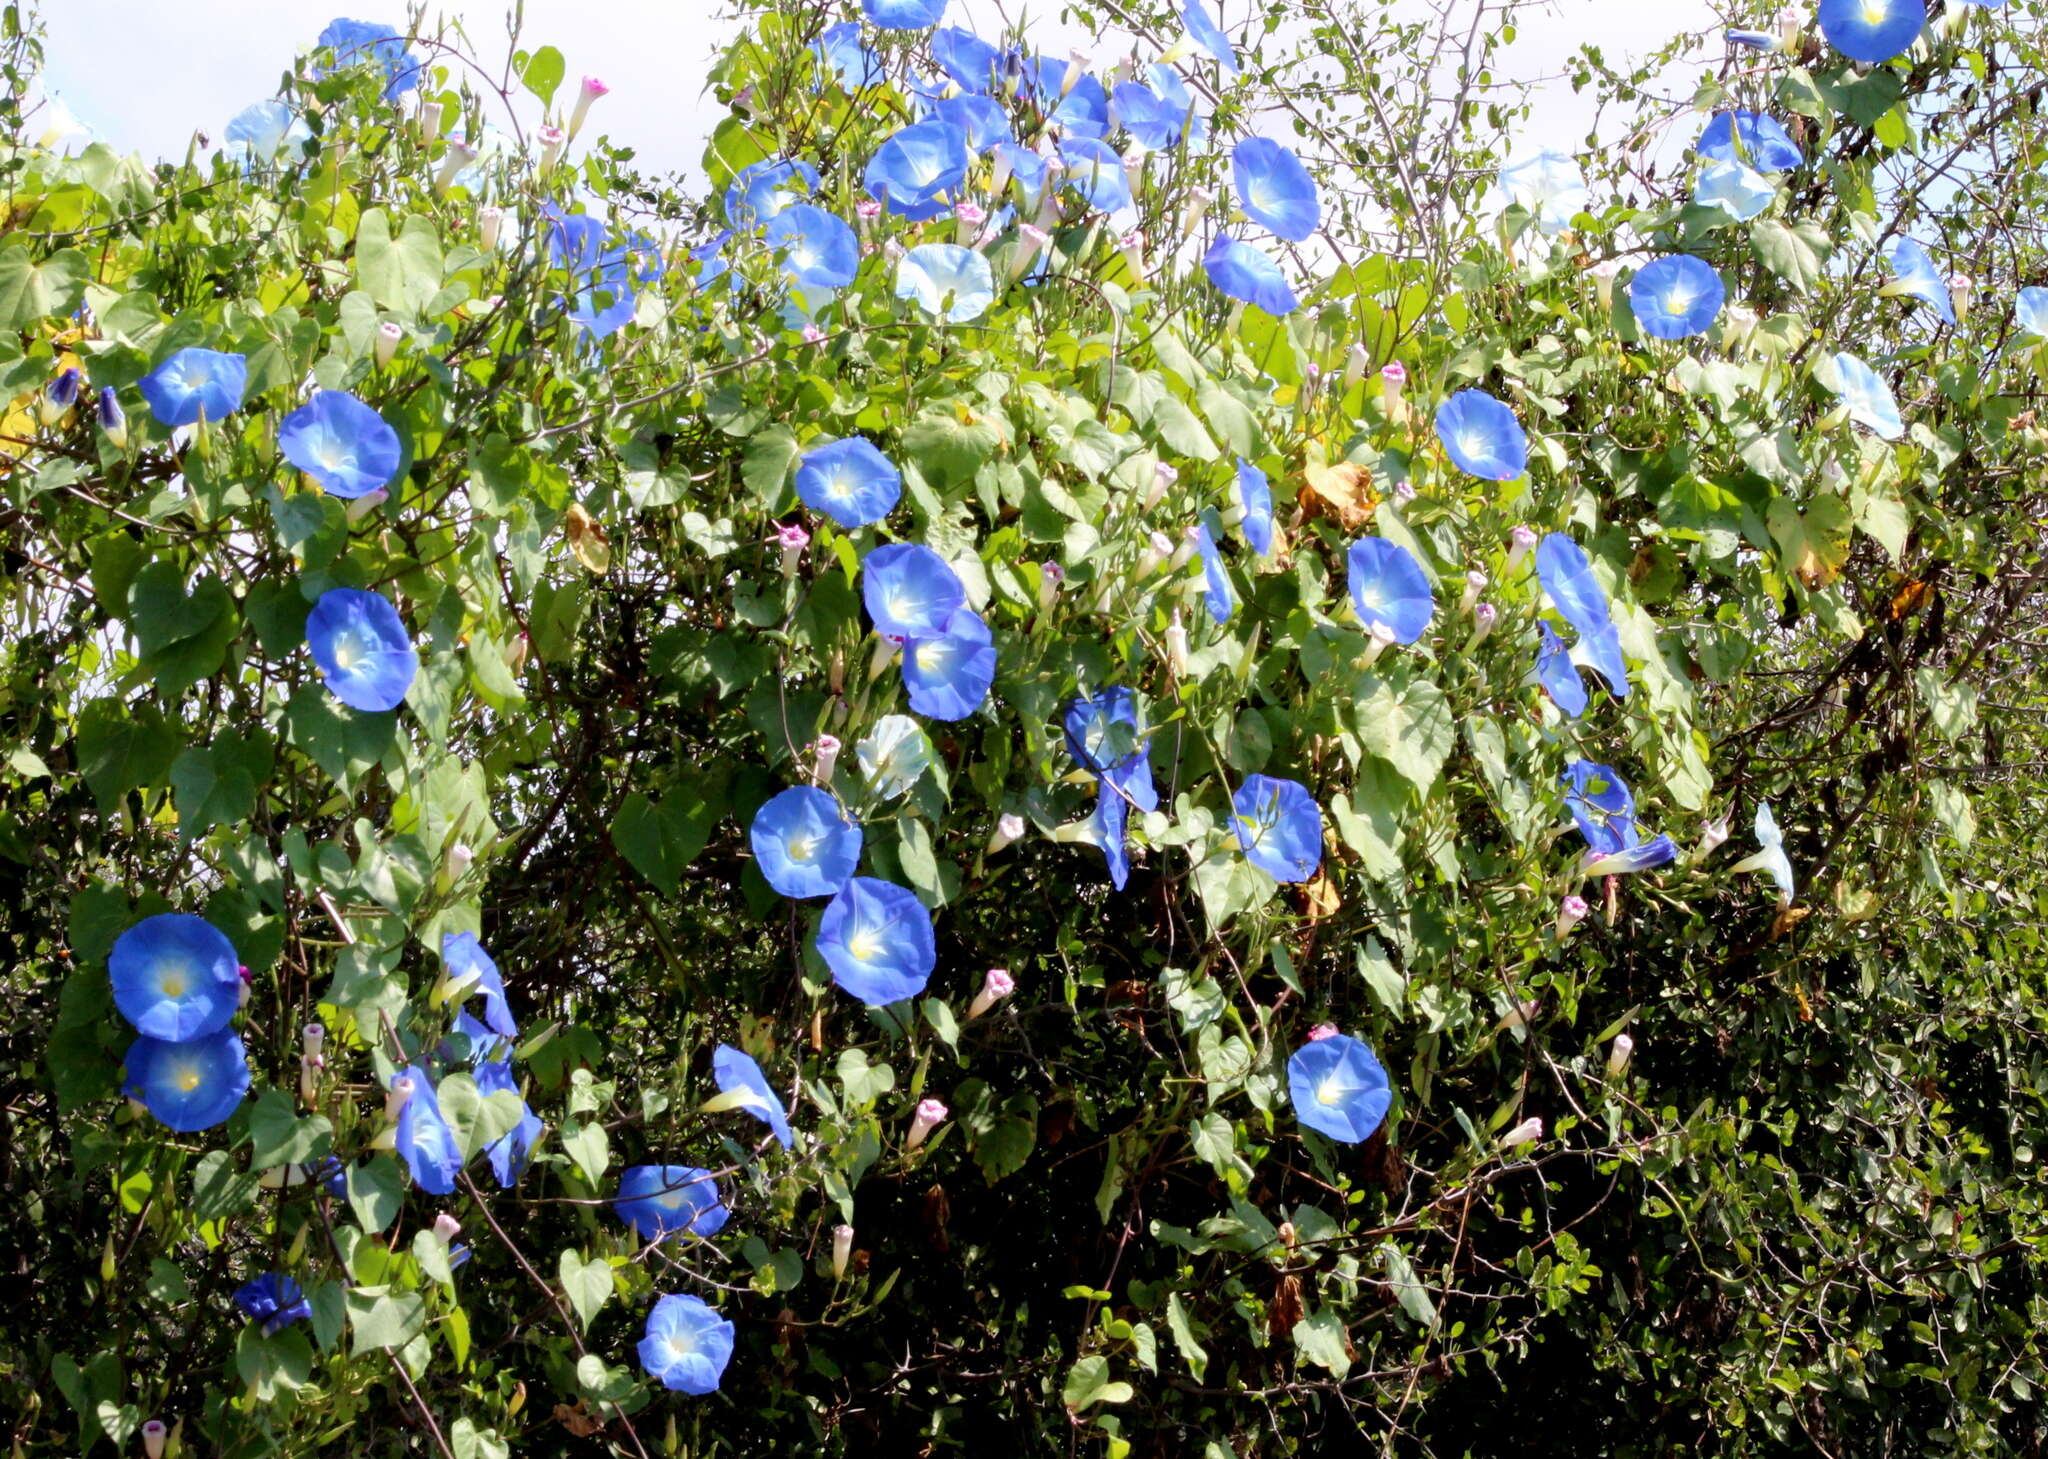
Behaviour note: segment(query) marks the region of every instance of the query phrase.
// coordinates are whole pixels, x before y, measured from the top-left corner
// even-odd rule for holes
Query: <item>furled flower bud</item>
[[[1213,194],[1208,189],[1197,186],[1190,189],[1181,220],[1181,233],[1184,238],[1193,239],[1213,198]]]
[[[778,525],[775,536],[781,549],[781,572],[786,577],[793,577],[800,563],[803,552],[811,539],[809,532],[799,522]]]
[[[1174,677],[1178,679],[1187,677],[1189,667],[1189,644],[1187,630],[1177,607],[1174,611],[1165,635],[1169,668]]]
[[[980,1016],[997,1002],[1011,995],[1014,991],[1014,981],[1006,969],[992,967],[986,974],[984,984],[970,1005],[967,1016],[970,1020]]]
[[[1632,1037],[1625,1032],[1617,1034],[1612,1042],[1607,1063],[1607,1072],[1610,1077],[1618,1076],[1625,1070],[1630,1061],[1635,1044]]]
[[[392,363],[404,335],[404,329],[395,322],[385,321],[378,326],[373,344],[373,354],[375,365],[380,370],[386,368]]]
[[[1719,817],[1704,823],[1699,848],[1696,854],[1696,858],[1703,858],[1710,854],[1728,839],[1730,832],[1731,812],[1725,812]]]
[[[389,499],[388,489],[380,487],[348,500],[344,508],[345,520],[351,526],[358,525]]]
[[[818,736],[812,747],[814,757],[813,776],[815,782],[821,785],[829,785],[836,769],[836,761],[842,748],[842,742],[835,736],[827,734]]]
[[[1173,541],[1163,532],[1155,529],[1149,534],[1148,545],[1141,553],[1137,565],[1136,578],[1141,581],[1150,577],[1160,569],[1173,552]]]
[[[567,136],[573,139],[579,132],[593,103],[608,93],[610,88],[599,78],[592,76],[584,76],[581,81],[577,102],[572,111],[567,130]]]
[[[169,1429],[161,1420],[152,1419],[143,1424],[140,1430],[146,1459],[164,1459]]]
[[[1066,574],[1059,562],[1049,560],[1041,564],[1038,600],[1041,613],[1050,612]]]
[[[1464,590],[1460,600],[1459,611],[1461,615],[1473,612],[1481,595],[1489,584],[1489,579],[1484,572],[1474,569],[1466,574]]]
[[[1051,235],[1048,231],[1034,224],[1025,224],[1019,230],[1018,238],[1011,257],[1010,272],[1013,278],[1021,277],[1028,271],[1039,252],[1049,244]]]
[[[404,1105],[414,1086],[412,1076],[408,1073],[401,1072],[393,1080],[387,1092],[385,1103],[385,1118],[388,1123],[395,1124]]]
[[[530,633],[522,630],[506,644],[503,655],[507,667],[515,677],[522,672],[530,653],[531,645]]]
[[[448,144],[440,167],[434,180],[433,189],[436,196],[444,195],[452,184],[456,176],[475,161],[477,154],[474,148],[459,140],[451,140]]]
[[[1144,505],[1146,510],[1154,509],[1178,480],[1178,469],[1167,463],[1162,461],[1155,463],[1153,484],[1147,494]]]
[[[74,367],[67,367],[55,376],[44,388],[38,405],[38,416],[43,425],[54,425],[70,411],[78,399],[83,379],[81,371]]]
[[[317,1102],[319,1080],[325,1066],[324,1057],[318,1053],[305,1053],[301,1055],[300,1066],[299,1089],[302,1102],[309,1107]]]
[[[987,844],[987,853],[993,854],[1001,851],[1022,837],[1026,828],[1023,818],[1015,813],[1003,813],[998,819],[996,827]]]
[[[932,1131],[949,1116],[949,1109],[937,1099],[926,1098],[917,1105],[906,1142],[906,1150],[913,1151],[919,1148]]]
[[[1534,529],[1526,525],[1518,525],[1511,530],[1511,543],[1507,561],[1509,567],[1515,567],[1531,552],[1538,540],[1538,534]]]
[[[443,122],[444,107],[440,100],[425,85],[417,89],[420,127],[423,141],[430,144],[439,138]]]
[[[464,843],[456,843],[449,848],[445,860],[446,872],[451,885],[458,883],[466,876],[474,862],[474,851]]]
[[[1541,1010],[1541,1000],[1536,998],[1531,998],[1511,1006],[1495,1025],[1496,1031],[1525,1027],[1537,1018]]]
[[[1947,280],[1952,302],[1952,307],[1959,325],[1966,320],[1976,285],[1973,277],[1960,273],[1950,273]]]
[[[324,1051],[325,1030],[322,1024],[315,1022],[309,1022],[302,1027],[302,1053],[309,1057],[320,1057]]]
[[[855,1232],[851,1225],[840,1224],[834,1227],[832,1245],[832,1267],[835,1280],[844,1279],[851,1257]]]
[[[1555,924],[1555,936],[1560,943],[1568,936],[1576,925],[1588,915],[1590,905],[1581,897],[1573,893],[1562,899]]]
[[[486,253],[493,253],[497,250],[504,217],[504,210],[495,206],[487,206],[479,209],[477,216],[479,249]]]
[[[1347,393],[1361,382],[1369,363],[1369,354],[1361,343],[1353,343],[1348,351],[1346,367],[1342,379],[1342,388]]]
[[[800,332],[801,337],[805,343],[814,346],[822,343],[826,337],[824,331],[816,324],[807,322]]]
[[[1309,1032],[1306,1039],[1310,1042],[1315,1042],[1337,1036],[1340,1031],[1336,1024],[1329,1022],[1316,1024]]]
[[[1067,68],[1062,78],[1059,94],[1062,99],[1070,92],[1087,73],[1091,58],[1087,53],[1077,48],[1071,51]]]
[[[538,163],[538,174],[546,176],[557,164],[567,139],[565,133],[561,129],[550,126],[542,126],[536,134],[542,148]]]
[[[458,1219],[448,1212],[444,1211],[437,1214],[433,1224],[434,1233],[445,1243],[451,1242],[462,1231],[462,1226]]]
[[[1119,238],[1119,248],[1124,261],[1135,283],[1142,284],[1146,279],[1145,237],[1142,231],[1134,229]]]
[[[1177,572],[1193,559],[1199,547],[1199,527],[1191,525],[1185,531],[1168,564],[1170,570]]]
[[[120,449],[125,447],[128,434],[126,419],[113,388],[107,386],[99,392],[97,411],[100,428],[114,447]]]
[[[1474,630],[1468,646],[1475,648],[1484,642],[1490,635],[1497,623],[1499,615],[1498,609],[1489,602],[1481,601],[1473,608]]]
[[[1502,1149],[1511,1149],[1543,1139],[1544,1123],[1540,1117],[1531,1117],[1526,1119],[1505,1134],[1500,1141]]]

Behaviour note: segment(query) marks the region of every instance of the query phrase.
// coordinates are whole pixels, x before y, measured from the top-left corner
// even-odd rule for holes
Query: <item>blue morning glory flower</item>
[[[1225,76],[1234,79],[1239,76],[1240,70],[1232,44],[1209,13],[1207,0],[1187,0],[1183,8],[1183,20],[1190,38],[1216,62]]]
[[[532,1148],[542,1133],[545,1125],[521,1097],[521,1120],[512,1130],[485,1148],[484,1154],[500,1187],[509,1189],[516,1185],[528,1162]],[[519,1093],[517,1081],[512,1072],[510,1057],[483,1061],[475,1065],[474,1078],[478,1087],[486,1096],[500,1092]]]
[[[1672,255],[1657,259],[1637,272],[1629,284],[1629,300],[1639,328],[1651,337],[1668,340],[1682,339],[1706,331],[1718,316],[1726,294],[1718,273],[1701,259],[1690,255]]]
[[[1792,866],[1783,845],[1783,836],[1767,803],[1759,803],[1754,822],[1754,831],[1760,847],[1758,852],[1740,861],[1729,869],[1734,872],[1762,871],[1769,875],[1779,889],[1781,905],[1789,906],[1797,890]]]
[[[1238,198],[1245,213],[1283,239],[1299,242],[1309,237],[1321,222],[1317,186],[1293,150],[1264,137],[1250,137],[1238,143],[1233,154],[1233,174]]]
[[[1069,65],[1068,61],[1040,55],[1028,62],[1024,69],[1025,94],[1041,108],[1047,128],[1058,131],[1063,137],[1104,139],[1109,131],[1109,95],[1098,79],[1084,73],[1064,96],[1060,93]]]
[[[459,1146],[439,1106],[437,1089],[424,1067],[403,1068],[394,1078],[390,1089],[402,1097],[395,1136],[395,1147],[414,1184],[427,1194],[442,1195],[451,1193],[464,1163]]]
[[[1370,1138],[1382,1125],[1393,1100],[1388,1077],[1368,1045],[1345,1034],[1330,1034],[1304,1044],[1288,1061],[1289,1093],[1298,1122],[1339,1143],[1358,1144]]]
[[[853,229],[837,216],[811,204],[794,204],[778,213],[764,228],[765,241],[783,254],[783,267],[802,285],[819,288],[836,288],[852,283],[857,273],[860,255],[858,238]]]
[[[1557,609],[1580,636],[1581,645],[1595,668],[1600,672],[1617,698],[1627,698],[1629,683],[1607,597],[1592,572],[1590,563],[1580,546],[1564,533],[1547,533],[1535,552],[1539,581]]]
[[[1029,198],[1035,199],[1045,187],[1048,171],[1048,159],[1032,149],[1015,142],[999,143],[992,153],[998,171],[1007,168],[1010,177]]]
[[[325,77],[334,69],[361,64],[381,65],[387,80],[384,96],[390,102],[421,84],[424,65],[408,51],[404,38],[391,25],[338,18],[329,23],[316,40],[316,45],[333,53],[334,68],[316,62],[312,71],[316,78]]]
[[[1539,620],[1540,646],[1535,672],[1538,683],[1567,717],[1577,719],[1588,705],[1588,693],[1565,643],[1546,622]]]
[[[1353,543],[1347,555],[1349,593],[1352,603],[1365,627],[1383,625],[1397,643],[1411,644],[1421,637],[1434,615],[1436,605],[1432,587],[1420,564],[1406,547],[1382,537],[1368,536]]]
[[[317,390],[307,404],[291,412],[279,423],[278,438],[281,451],[292,464],[315,479],[329,495],[352,500],[385,487],[397,474],[402,454],[397,432],[374,409],[345,391]]]
[[[1220,554],[1210,520],[1214,513],[1206,510],[1197,525],[1196,542],[1204,577],[1206,607],[1217,624],[1227,624],[1234,610],[1235,597],[1226,568]]]
[[[1262,557],[1271,552],[1274,538],[1273,502],[1268,478],[1261,469],[1239,457],[1236,467],[1236,482],[1244,516],[1241,529],[1248,544]]]
[[[1533,216],[1541,232],[1554,235],[1570,227],[1572,217],[1587,206],[1588,195],[1581,168],[1566,154],[1553,149],[1547,149],[1499,169],[1498,185],[1507,198]]]
[[[986,256],[958,244],[921,244],[909,249],[897,263],[896,297],[914,300],[922,310],[949,323],[966,324],[980,317],[994,301],[994,276]]]
[[[837,985],[869,1006],[882,1006],[917,996],[925,989],[936,960],[934,930],[930,915],[911,890],[877,879],[856,876],[828,903],[817,929],[816,946]]]
[[[1279,317],[1292,312],[1297,304],[1297,298],[1277,263],[1246,243],[1219,235],[1203,258],[1203,266],[1211,282],[1228,297],[1256,305],[1267,313]]]
[[[247,1282],[233,1293],[232,1301],[249,1319],[261,1321],[262,1336],[271,1337],[295,1321],[312,1318],[312,1309],[299,1282],[290,1276],[272,1272]]]
[[[705,289],[728,273],[730,266],[729,262],[723,255],[723,250],[735,233],[728,227],[689,251],[689,257],[697,265],[694,282],[698,289]]]
[[[862,437],[848,437],[807,451],[796,472],[795,487],[801,502],[848,530],[883,520],[901,497],[901,476],[897,468],[877,447]]]
[[[844,887],[857,868],[865,838],[861,826],[848,814],[834,795],[821,788],[800,786],[785,789],[762,804],[750,825],[749,840],[758,866],[766,880],[779,894],[798,899],[833,895]]]
[[[1152,88],[1136,82],[1122,82],[1115,86],[1112,98],[1112,110],[1116,121],[1140,146],[1150,151],[1168,150],[1181,142],[1188,114],[1159,96]]]
[[[717,1391],[733,1351],[734,1326],[696,1296],[671,1294],[660,1297],[650,1312],[637,1352],[644,1371],[672,1391],[701,1396]]]
[[[329,691],[352,708],[374,712],[393,709],[402,703],[418,670],[418,655],[395,608],[379,594],[363,590],[336,588],[324,593],[308,615],[306,626],[307,643]]]
[[[1582,870],[1591,876],[1640,871],[1676,858],[1676,846],[1664,834],[1644,842],[1635,818],[1633,797],[1624,781],[1609,766],[1577,759],[1561,773],[1566,802],[1588,847]]]
[[[1136,696],[1128,687],[1114,686],[1070,703],[1064,715],[1063,734],[1069,753],[1081,768],[1115,785],[1143,811],[1157,810],[1160,801],[1150,772],[1146,733],[1139,717]]]
[[[882,83],[886,73],[881,60],[861,42],[861,25],[856,21],[846,21],[828,27],[811,47],[822,69],[847,90],[855,91]]]
[[[1588,855],[1581,869],[1583,875],[1596,876],[1633,873],[1671,862],[1677,858],[1677,847],[1668,835],[1661,834],[1647,841],[1637,839],[1634,844],[1603,856]]]
[[[1869,428],[1883,439],[1894,440],[1904,434],[1904,425],[1890,387],[1873,369],[1855,356],[1842,352],[1835,355],[1834,362],[1840,381],[1838,393],[1851,418]]]
[[[268,165],[288,141],[300,148],[313,139],[310,127],[287,105],[278,99],[253,103],[231,119],[224,130],[223,141],[228,149],[241,153],[249,166]]]
[[[1107,777],[1098,779],[1096,807],[1088,823],[1088,839],[1104,852],[1109,876],[1115,889],[1121,891],[1126,887],[1131,869],[1127,840],[1127,828],[1130,802]]]
[[[970,160],[966,134],[946,121],[928,120],[902,128],[884,140],[870,158],[862,183],[870,195],[883,203],[890,212],[912,221],[927,221],[949,210],[946,195],[962,188]]]
[[[231,1116],[249,1091],[250,1077],[241,1040],[231,1029],[225,1028],[177,1043],[141,1036],[134,1040],[124,1058],[124,1093],[141,1101],[155,1118],[174,1131],[192,1133],[219,1125]]]
[[[863,0],[863,8],[869,20],[881,29],[906,30],[919,30],[935,26],[943,16],[947,6],[947,0]]]
[[[2048,288],[2033,286],[2019,290],[2015,300],[2015,327],[2023,339],[2039,340],[2048,339]]]
[[[903,647],[902,675],[912,709],[930,718],[952,722],[967,717],[980,707],[992,686],[998,659],[988,627],[978,614],[964,607],[951,614],[944,633],[935,637],[907,639]]]
[[[724,197],[724,209],[727,220],[734,228],[744,230],[764,225],[789,206],[802,202],[819,188],[819,175],[811,164],[800,159],[775,159],[755,162],[742,169],[729,185]]]
[[[641,234],[609,235],[602,221],[587,214],[566,214],[551,203],[542,210],[553,261],[573,276],[574,297],[566,303],[568,318],[582,329],[602,339],[629,323],[636,308],[635,284],[645,286],[658,280],[665,271],[658,246]]]
[[[916,544],[889,544],[872,550],[861,562],[863,601],[878,633],[901,639],[931,638],[943,634],[953,613],[965,605],[965,589],[951,567],[932,549]]]
[[[495,962],[483,948],[474,932],[444,933],[441,946],[445,982],[455,990],[453,997],[464,1004],[472,996],[482,996],[485,1009],[484,1025],[493,1033],[507,1039],[517,1039],[519,1029],[509,1010],[502,974]]]
[[[973,94],[986,94],[994,90],[1000,82],[1001,60],[997,49],[970,30],[956,26],[949,26],[935,32],[928,42],[931,58],[947,76],[965,92]]]
[[[615,1214],[645,1242],[656,1242],[680,1230],[702,1237],[716,1235],[730,1218],[712,1175],[701,1168],[671,1165],[639,1165],[623,1171],[613,1209]]]
[[[1076,138],[1061,143],[1059,153],[1064,166],[1063,183],[1096,211],[1111,213],[1135,206],[1121,156],[1105,142],[1088,138]]]
[[[1176,134],[1185,129],[1190,141],[1199,147],[1207,140],[1208,120],[1197,113],[1195,97],[1180,74],[1170,65],[1155,63],[1149,69],[1147,74],[1152,89],[1175,117]]]
[[[714,1080],[722,1094],[732,1101],[728,1107],[742,1109],[766,1124],[784,1149],[793,1148],[793,1134],[780,1099],[771,1088],[757,1062],[741,1050],[722,1044],[713,1053]]]
[[[186,1041],[225,1028],[238,1008],[242,984],[236,951],[225,935],[201,917],[170,912],[143,918],[116,938],[108,962],[113,995],[120,1012],[143,1035],[169,1043]]]
[[[1761,214],[1775,200],[1776,190],[1763,175],[1741,161],[1727,160],[1710,163],[1702,172],[1693,195],[1694,204],[1705,207],[1716,207],[1735,221],[1748,221]]]
[[[1893,242],[1888,258],[1895,277],[1884,289],[1883,293],[1909,295],[1928,303],[1945,323],[1954,326],[1956,321],[1947,284],[1925,247],[1912,239],[1902,237]]]
[[[140,380],[139,387],[157,419],[168,427],[190,426],[203,418],[215,422],[239,409],[246,388],[247,362],[243,354],[222,352],[190,346],[173,353]]]
[[[1003,142],[1014,140],[1007,113],[999,103],[987,96],[976,94],[965,94],[942,99],[933,105],[931,114],[957,128],[966,136],[969,146],[976,152],[985,152]]]
[[[1296,883],[1309,881],[1319,868],[1324,844],[1320,809],[1307,788],[1294,780],[1249,774],[1232,798],[1232,828],[1249,861],[1281,882]]]
[[[1463,472],[1483,480],[1508,481],[1523,475],[1527,465],[1527,436],[1509,406],[1482,391],[1467,388],[1452,395],[1439,406],[1435,418],[1436,433],[1451,461]]]
[[[1819,0],[1818,23],[1827,40],[1847,58],[1868,64],[1883,63],[1903,53],[1917,40],[1927,20],[1925,0]]]
[[[1737,110],[1732,112],[1721,112],[1712,117],[1695,144],[1695,148],[1703,157],[1713,161],[1740,161],[1764,174],[1795,169],[1804,163],[1803,151],[1774,117],[1750,111]]]

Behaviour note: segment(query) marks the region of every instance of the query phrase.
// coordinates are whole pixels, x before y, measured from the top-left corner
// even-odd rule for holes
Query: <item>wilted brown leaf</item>
[[[572,503],[565,514],[564,527],[571,549],[585,569],[595,575],[602,575],[608,571],[610,563],[610,551],[608,535],[592,515],[579,503]]]
[[[1275,1339],[1286,1337],[1303,1317],[1303,1307],[1300,1279],[1291,1273],[1279,1277],[1274,1297],[1268,1312],[1268,1334]]]
[[[1362,468],[1345,461],[1331,466],[1311,459],[1304,468],[1303,486],[1296,496],[1306,517],[1331,516],[1346,530],[1355,530],[1367,525],[1378,497],[1370,490],[1368,473]]]

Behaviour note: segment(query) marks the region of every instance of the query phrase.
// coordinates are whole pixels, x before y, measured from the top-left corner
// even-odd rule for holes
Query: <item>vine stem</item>
[[[467,1172],[458,1173],[461,1184],[498,1239],[520,1267],[548,1298],[563,1321],[580,1358],[588,1355],[574,1318],[561,1294],[535,1268],[498,1222],[477,1186]],[[651,1459],[631,1420],[621,1405],[610,1405],[615,1409],[641,1459]]]

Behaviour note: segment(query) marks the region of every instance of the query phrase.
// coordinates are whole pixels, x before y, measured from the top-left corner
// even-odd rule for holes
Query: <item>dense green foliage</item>
[[[2046,354],[2015,323],[2017,291],[2045,282],[2042,0],[1948,8],[1896,62],[1853,66],[1810,31],[1790,55],[1740,51],[1676,110],[1588,50],[1575,79],[1609,102],[1583,210],[1559,233],[1486,192],[1510,152],[1573,143],[1493,85],[1498,14],[1410,25],[1361,0],[1300,0],[1268,8],[1239,82],[1187,65],[1217,145],[1152,153],[1138,189],[1144,272],[1101,219],[1070,207],[1032,285],[1008,220],[991,230],[996,303],[954,326],[897,297],[892,249],[970,226],[872,219],[860,275],[802,329],[772,253],[743,231],[704,267],[724,206],[640,175],[597,111],[556,160],[535,132],[577,100],[553,49],[491,59],[424,37],[432,117],[364,65],[290,81],[307,145],[157,164],[43,146],[28,96],[39,50],[9,6],[8,219],[0,254],[0,959],[11,1015],[0,1032],[0,1422],[16,1456],[135,1450],[151,1417],[189,1454],[946,1454],[2037,1453],[2044,1436],[2042,830]],[[108,953],[140,916],[202,913],[248,965],[249,1101],[226,1125],[182,1136],[125,1104]],[[524,1097],[548,1128],[512,1189],[475,1161],[448,1197],[413,1190],[383,1133],[388,1082],[448,1035],[441,937],[476,931],[506,973]],[[766,885],[746,833],[766,797],[812,779],[822,735],[845,746],[823,777],[866,826],[864,874],[912,887],[935,918],[938,966],[924,998],[870,1010],[836,988],[814,945],[819,908]],[[762,159],[808,158],[821,207],[852,220],[869,156],[916,113],[898,81],[848,93],[810,46],[857,7],[775,0],[717,66],[712,192]],[[890,540],[938,550],[994,634],[996,687],[972,716],[923,722],[933,758],[908,791],[881,782],[859,751],[905,694],[861,607],[861,558]],[[1219,295],[1197,260],[1231,205],[1229,142],[1254,130],[1297,146],[1322,183],[1324,232],[1285,257],[1303,307],[1280,320]],[[1634,690],[1567,719],[1531,679],[1544,600],[1519,525],[1577,539],[1611,602]],[[1132,815],[1130,883],[1114,891],[1084,827],[1097,791],[1061,741],[1066,705],[1111,685],[1141,696],[1161,809]],[[331,587],[373,587],[397,606],[421,658],[404,708],[363,713],[331,697],[304,646],[308,608]],[[389,499],[353,513],[280,458],[279,426],[313,383],[374,405],[404,446]],[[1295,1122],[1285,1063],[1323,1021],[1370,1042],[1393,1079],[1393,1111],[1371,1141],[1340,1146]],[[1690,135],[1729,105],[1784,119],[1807,155],[1749,221],[1691,201]],[[652,239],[665,264],[618,333],[592,337],[547,238],[546,204]],[[1587,881],[1558,777],[1577,758],[1615,766],[1678,861]],[[1302,781],[1323,808],[1322,871],[1286,887],[1248,864],[1230,831],[1230,789],[1255,772]],[[1345,549],[1368,532],[1410,547],[1437,584],[1429,632],[1375,657],[1346,595]],[[656,1293],[707,1299],[737,1330],[722,1390],[690,1398],[647,1380],[633,1351]],[[902,467],[903,503],[880,525],[843,530],[796,504],[802,452],[860,434]],[[707,1239],[642,1244],[608,1209],[624,1167],[709,1167],[733,1216]],[[1614,273],[1678,251],[1714,265],[1729,304],[1698,338],[1648,338]],[[1528,474],[1499,484],[1459,473],[1430,425],[1438,401],[1470,386],[1508,402],[1530,435]],[[1263,557],[1225,534],[1235,613],[1216,624],[1182,534],[1234,504],[1239,457],[1273,481],[1279,542]],[[187,345],[247,355],[243,408],[173,436],[136,387]],[[791,1152],[741,1112],[703,1112],[720,1043],[753,1054],[791,1109]],[[1897,237],[1954,262],[1959,324],[1879,290]],[[1181,34],[1176,5],[1070,0],[1068,11],[1157,55]],[[1906,420],[1895,441],[1844,418],[1837,351],[1874,365]],[[229,1296],[272,1270],[302,1281],[312,1316],[266,1337]],[[1763,802],[1784,828],[1797,899],[1736,865]],[[346,1197],[260,1177],[333,1154],[352,1167]],[[478,1097],[458,1123],[468,1152],[503,1133],[507,1107]],[[921,35],[868,33],[892,69],[928,71]],[[44,387],[71,364],[89,379],[77,407],[39,411]],[[301,1028],[318,1022],[326,1059],[301,1089]],[[110,386],[129,422],[117,445],[90,406]],[[1470,571],[1499,618],[1486,634],[1460,600]],[[932,1096],[952,1115],[916,1145],[912,1110]],[[1018,991],[969,1017],[990,966]],[[461,172],[450,134],[501,139]],[[814,536],[786,562],[777,525],[802,520]],[[471,1252],[452,1269],[444,1210]]]

